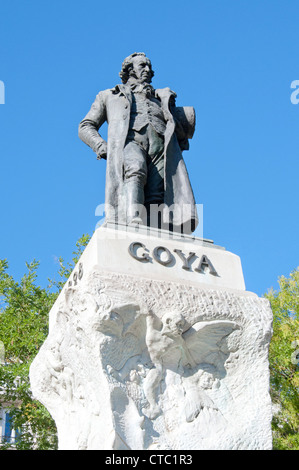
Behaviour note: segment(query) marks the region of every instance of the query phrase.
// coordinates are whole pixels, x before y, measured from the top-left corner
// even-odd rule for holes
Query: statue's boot
[[[127,224],[139,224],[143,225],[144,224],[142,216],[144,209],[144,190],[142,186],[134,181],[129,181],[125,183],[125,188],[127,207]]]

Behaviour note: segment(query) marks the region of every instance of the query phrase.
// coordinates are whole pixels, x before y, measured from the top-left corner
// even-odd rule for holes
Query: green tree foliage
[[[299,450],[299,345],[299,268],[291,273],[289,278],[279,277],[279,285],[280,289],[277,291],[271,290],[266,296],[270,301],[273,313],[273,336],[270,345],[269,357],[270,367],[270,380],[271,394],[275,412],[272,423],[273,431],[273,445],[274,449],[285,450]]]
[[[8,272],[8,264],[6,260],[0,260],[0,338],[2,349],[1,355],[2,361],[0,368],[0,402],[8,404],[13,426],[21,431],[20,436],[17,440],[16,445],[17,450],[37,449],[42,450],[49,450],[57,448],[57,440],[55,424],[47,410],[37,401],[32,398],[29,380],[29,368],[39,349],[47,337],[48,331],[48,318],[49,312],[59,293],[72,271],[89,240],[89,235],[83,235],[78,241],[70,263],[65,264],[63,259],[59,257],[58,279],[52,280],[47,288],[42,288],[36,285],[39,263],[35,261],[26,264],[27,272],[18,283]],[[5,449],[9,447],[9,443],[1,442],[0,449]]]

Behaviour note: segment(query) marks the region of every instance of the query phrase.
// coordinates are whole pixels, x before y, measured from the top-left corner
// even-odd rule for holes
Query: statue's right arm
[[[78,132],[80,139],[90,147],[96,154],[98,159],[107,157],[107,142],[102,138],[98,132],[99,129],[106,120],[106,112],[105,97],[104,92],[100,92],[97,96],[89,111],[83,120],[79,123],[79,132]]]

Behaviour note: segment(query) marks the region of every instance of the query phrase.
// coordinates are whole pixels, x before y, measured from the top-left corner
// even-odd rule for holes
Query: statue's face
[[[137,56],[132,58],[132,64],[133,66],[130,75],[132,76],[140,82],[143,83],[150,83],[151,81],[151,63],[149,59],[143,56]]]
[[[176,336],[180,336],[182,334],[185,323],[185,321],[182,315],[178,312],[174,312],[170,314],[169,313],[165,314],[162,318],[163,327],[161,333],[164,334],[171,334]]]

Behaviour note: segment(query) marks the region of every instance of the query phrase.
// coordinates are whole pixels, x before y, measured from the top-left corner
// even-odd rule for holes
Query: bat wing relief
[[[113,291],[108,289],[105,293],[105,300],[102,293],[98,306],[92,309],[96,314],[92,318],[92,329],[100,334],[99,341],[102,362],[112,387],[119,387],[131,396],[140,414],[152,420],[157,418],[163,410],[166,374],[171,371],[180,377],[184,403],[178,405],[183,407],[187,423],[194,420],[204,408],[216,409],[213,401],[209,394],[209,390],[226,375],[225,363],[232,351],[230,344],[235,341],[227,341],[234,331],[241,329],[236,322],[229,320],[198,321],[190,324],[187,311],[168,304],[164,314],[157,305],[152,308],[148,308],[147,302],[139,297]]]
[[[160,321],[154,314],[147,314],[146,346],[153,366],[148,372],[143,383],[144,392],[149,406],[141,411],[150,419],[155,419],[161,412],[158,395],[161,382],[167,368],[176,369],[181,373],[185,404],[184,408],[187,421],[193,421],[204,407],[215,408],[213,402],[205,391],[213,386],[216,380],[225,376],[225,362],[231,352],[228,347],[226,339],[231,333],[239,328],[236,322],[223,320],[205,321],[198,322],[184,332],[186,322],[181,312],[171,312],[165,314]]]

